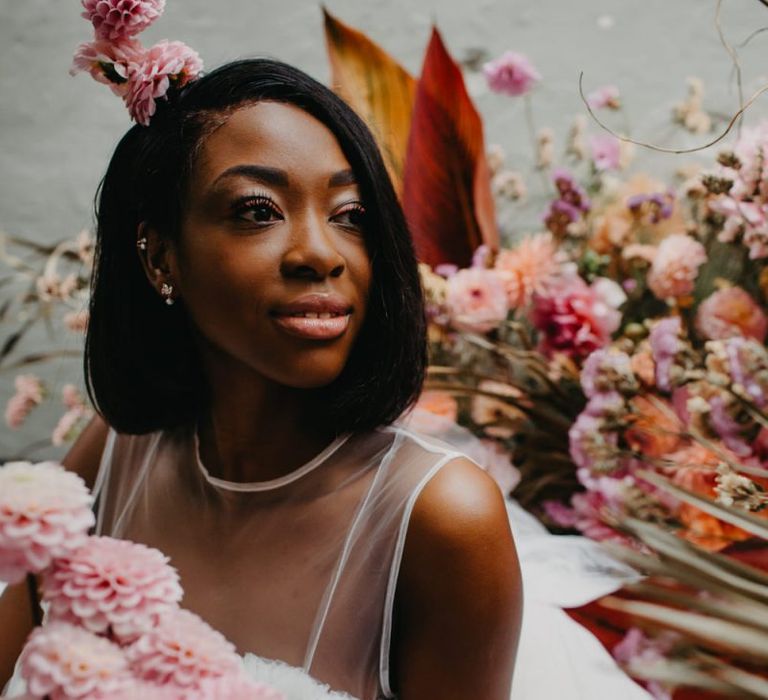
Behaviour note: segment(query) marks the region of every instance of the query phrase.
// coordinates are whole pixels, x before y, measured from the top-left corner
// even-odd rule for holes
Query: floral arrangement
[[[87,535],[94,522],[91,494],[80,477],[55,463],[14,462],[0,467],[0,579],[14,584],[27,577],[34,611],[37,616],[38,576],[41,581],[42,600],[47,609],[45,624],[35,627],[20,656],[20,672],[28,687],[25,697],[67,700],[74,698],[105,698],[232,699],[285,700],[282,694],[249,678],[233,645],[194,614],[178,607],[183,594],[177,573],[159,551],[137,543]]]

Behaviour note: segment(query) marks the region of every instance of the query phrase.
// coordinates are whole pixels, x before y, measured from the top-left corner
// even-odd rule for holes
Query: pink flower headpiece
[[[108,85],[114,93],[123,99],[133,120],[146,127],[156,110],[156,100],[165,97],[170,87],[179,88],[200,76],[203,65],[198,53],[181,42],[164,40],[146,50],[135,36],[152,24],[163,12],[166,0],[81,0],[85,10],[81,15],[93,23],[95,40],[80,44],[76,49],[70,75],[86,71],[97,81]]]

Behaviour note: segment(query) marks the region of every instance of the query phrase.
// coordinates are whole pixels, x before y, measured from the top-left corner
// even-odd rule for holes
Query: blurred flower
[[[129,64],[125,101],[132,118],[138,123],[147,126],[156,109],[156,100],[165,95],[171,84],[180,87],[197,77],[202,70],[203,64],[198,54],[184,43],[177,41],[162,41],[146,51],[138,62]]]
[[[680,317],[669,317],[656,322],[650,333],[649,339],[652,356],[656,370],[655,376],[656,384],[661,391],[668,392],[672,390],[673,384],[679,377],[679,367],[675,364],[679,354],[683,349],[683,344],[680,338],[682,326]]]
[[[627,207],[637,219],[643,223],[650,224],[655,224],[660,222],[661,220],[670,218],[674,210],[674,194],[669,192],[664,193],[638,194],[628,198],[626,202]]]
[[[698,308],[695,322],[696,328],[702,337],[708,340],[724,339],[736,335],[743,335],[747,337],[752,337],[761,342],[765,339],[766,332],[768,328],[768,319],[761,308],[746,291],[739,287],[729,287],[716,291],[703,301]]]
[[[82,423],[83,419],[90,417],[92,413],[89,409],[84,406],[77,406],[66,411],[59,419],[51,434],[51,441],[53,445],[58,446],[62,445],[74,439],[79,433],[78,426]]]
[[[164,9],[165,0],[82,0],[82,4],[85,10],[81,16],[92,22],[97,38],[111,41],[134,36],[147,28],[161,15]]]
[[[583,365],[581,375],[581,384],[587,398],[592,398],[601,393],[616,391],[622,393],[631,393],[637,391],[638,387],[631,365],[630,357],[625,353],[613,348],[604,348],[595,351],[589,355]]]
[[[550,206],[544,217],[544,223],[547,229],[560,239],[564,237],[572,230],[572,225],[580,220],[582,216],[581,210],[575,206],[561,199],[558,199],[551,202]]]
[[[41,380],[34,375],[17,375],[14,381],[15,393],[9,400],[6,406],[5,416],[6,424],[13,429],[19,428],[32,410],[43,401],[45,393]]]
[[[567,274],[550,281],[542,292],[535,292],[533,296],[532,323],[540,332],[540,348],[550,358],[554,353],[562,353],[574,359],[583,359],[595,350],[608,344],[612,335],[619,327],[622,315],[617,309],[627,298],[620,286],[605,278],[597,278],[590,287],[577,274]]]
[[[55,558],[64,556],[85,542],[88,531],[95,521],[91,508],[92,498],[83,480],[74,473],[53,462],[45,462],[34,465],[28,462],[9,462],[0,468],[0,580],[10,583],[20,581],[28,573],[37,573],[48,567]]]
[[[554,133],[551,128],[544,127],[538,130],[536,137],[536,168],[541,170],[549,168],[552,164],[554,159]]]
[[[610,472],[618,470],[623,464],[618,450],[618,431],[609,428],[602,416],[594,415],[589,411],[583,411],[569,429],[569,449],[571,457],[576,465],[585,469],[601,472]]]
[[[183,690],[198,691],[206,680],[228,677],[237,678],[242,671],[241,662],[233,645],[196,615],[186,610],[176,609],[163,616],[156,627],[141,637],[127,649],[133,670],[142,679],[154,683],[171,685]]]
[[[666,410],[659,407],[655,402],[644,396],[637,396],[630,400],[631,427],[625,432],[625,438],[631,449],[643,457],[657,458],[665,456],[676,449],[679,445],[684,427],[674,413],[670,405],[666,405]]]
[[[499,398],[478,394],[473,396],[471,404],[471,417],[476,424],[485,427],[484,434],[492,434],[496,437],[504,438],[511,437],[513,431],[511,425],[520,421],[524,416],[523,412],[517,407],[504,400],[503,397],[518,398],[522,396],[521,392],[516,388],[504,383],[490,380],[481,380],[478,385],[478,389],[499,395]]]
[[[511,493],[520,481],[521,477],[519,470],[514,466],[510,458],[509,451],[495,440],[485,438],[480,440],[486,451],[486,455],[481,465],[484,469],[496,482],[504,495]]]
[[[65,325],[70,331],[78,333],[85,333],[89,317],[89,312],[86,308],[82,310],[68,313],[62,318]]]
[[[566,145],[566,155],[571,157],[578,161],[586,159],[588,154],[585,136],[587,125],[586,115],[580,114],[574,118],[568,134]]]
[[[664,300],[671,298],[678,298],[692,294],[700,266],[707,261],[707,254],[701,243],[684,234],[673,234],[664,239],[659,246],[648,276],[648,286],[657,298]]]
[[[518,96],[529,92],[535,83],[540,80],[541,76],[527,57],[523,54],[511,51],[507,51],[496,59],[485,64],[483,70],[489,86],[492,91],[513,96]]]
[[[494,175],[500,172],[505,160],[506,154],[502,146],[498,144],[493,144],[488,147],[486,158],[491,175]]]
[[[617,170],[621,168],[621,148],[619,139],[611,135],[595,135],[590,138],[591,157],[593,161],[595,169],[599,171],[613,170]]]
[[[686,99],[675,106],[673,110],[673,116],[674,120],[682,125],[687,130],[693,133],[707,133],[711,128],[711,120],[702,107],[703,83],[699,78],[692,77],[687,79],[688,87],[688,95]]]
[[[509,310],[504,281],[499,273],[492,269],[470,268],[460,270],[448,280],[446,298],[446,304],[452,324],[456,329],[474,332],[487,332],[495,328],[505,320]]]
[[[631,357],[631,364],[632,370],[636,377],[647,387],[653,387],[656,385],[655,378],[656,368],[650,348],[644,348],[634,353]]]
[[[768,504],[768,495],[764,489],[754,481],[736,472],[725,463],[720,463],[717,469],[716,485],[717,501],[726,506],[740,508],[748,512],[756,512],[765,509]]]
[[[768,403],[768,350],[755,339],[736,336],[724,340],[708,341],[705,346],[707,352],[706,365],[709,371],[708,379],[717,384],[728,387],[736,395],[760,408],[765,407]]]
[[[78,624],[95,633],[107,635],[121,644],[128,644],[157,625],[161,616],[174,609],[183,596],[177,572],[168,563],[169,559],[158,551],[141,544],[104,537],[90,537],[80,548],[56,559],[44,583],[44,599],[50,603],[50,618]]]
[[[631,627],[621,641],[613,647],[612,653],[617,662],[625,667],[631,676],[633,672],[641,672],[658,663],[663,663],[671,650],[679,638],[679,635],[673,632],[662,632],[654,638],[648,638],[639,628]],[[648,683],[648,690],[656,700],[672,700],[672,695],[664,686],[654,680]]]
[[[587,104],[593,109],[608,109],[615,110],[620,109],[621,105],[620,97],[618,88],[614,85],[606,85],[598,88],[587,95]]]
[[[453,395],[446,391],[434,390],[426,390],[421,393],[416,404],[417,407],[433,414],[447,418],[455,422],[458,416],[458,404]]]
[[[38,627],[32,632],[20,658],[21,675],[27,683],[29,692],[37,698],[47,697],[53,700],[70,700],[74,698],[87,698],[97,700],[109,700],[127,689],[132,681],[127,659],[120,647],[79,627],[61,622],[51,622],[42,627]]]
[[[496,195],[514,201],[522,200],[526,199],[528,192],[524,179],[520,173],[515,171],[504,170],[496,173],[493,177],[491,183],[493,191]]]
[[[589,212],[591,204],[583,188],[577,184],[574,178],[570,172],[562,168],[558,168],[552,172],[552,180],[558,192],[560,199],[577,208],[582,212]]]
[[[495,267],[504,282],[509,308],[516,309],[528,306],[535,292],[543,292],[546,283],[556,275],[565,259],[550,234],[538,234],[524,238],[514,249],[502,249],[496,257]]]

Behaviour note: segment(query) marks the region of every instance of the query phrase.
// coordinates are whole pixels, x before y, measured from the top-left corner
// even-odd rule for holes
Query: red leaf
[[[460,69],[450,57],[437,30],[433,30],[416,93],[406,159],[403,193],[403,205],[413,237],[419,260],[430,264],[451,263],[461,266],[469,266],[474,250],[483,242],[494,250],[498,249],[499,239],[490,184],[490,174],[486,160],[482,121],[466,90]]]

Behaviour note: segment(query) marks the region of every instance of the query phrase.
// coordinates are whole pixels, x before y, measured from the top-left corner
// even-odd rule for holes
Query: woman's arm
[[[17,659],[25,641],[33,626],[26,581],[16,585],[8,586],[0,597],[0,692],[11,676]],[[89,423],[80,434],[62,462],[64,466],[80,475],[86,482],[89,488],[93,488],[105,442],[108,428],[102,419],[97,415]]]
[[[522,614],[522,590],[520,570],[502,494],[494,481],[467,458],[458,458],[446,464],[426,486],[417,501],[409,525],[398,583],[395,613],[395,637],[393,649],[394,683],[400,700],[424,700],[429,697],[444,700],[509,700]]]

